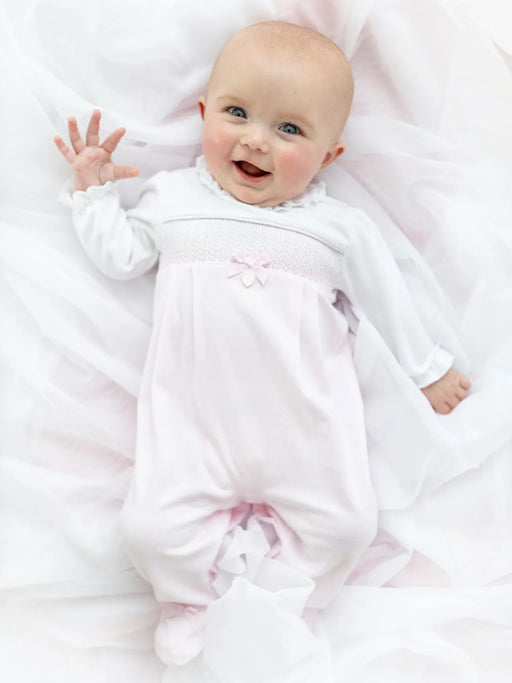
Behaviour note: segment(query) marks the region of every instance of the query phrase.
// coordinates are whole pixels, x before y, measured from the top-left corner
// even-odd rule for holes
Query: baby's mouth
[[[251,180],[258,180],[262,179],[270,174],[270,172],[264,170],[251,163],[246,161],[241,160],[239,161],[234,161],[235,165],[242,176],[247,178]]]

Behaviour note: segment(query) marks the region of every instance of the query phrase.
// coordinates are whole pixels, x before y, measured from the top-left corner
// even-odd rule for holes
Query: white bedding
[[[1,110],[0,271],[2,317],[0,423],[0,672],[5,683],[141,683],[410,683],[507,683],[512,672],[512,277],[512,95],[510,10],[495,0],[481,25],[474,24],[464,0],[223,0],[194,4],[171,0],[22,0],[5,0],[0,7]],[[116,160],[141,167],[141,177],[121,183],[126,207],[135,204],[140,182],[158,170],[191,164],[199,150],[201,122],[196,106],[218,49],[232,32],[248,23],[275,18],[306,24],[336,39],[351,59],[357,84],[353,113],[344,136],[348,151],[323,175],[332,194],[362,207],[375,219],[406,270],[413,263],[401,233],[409,238],[436,274],[441,287],[429,294],[455,328],[471,362],[471,396],[449,417],[434,415],[419,393],[403,396],[389,412],[377,381],[381,370],[362,336],[355,353],[370,422],[381,426],[370,442],[370,462],[380,507],[380,535],[321,622],[321,640],[313,640],[293,611],[301,592],[267,591],[239,580],[210,611],[204,658],[181,669],[165,669],[154,654],[151,636],[159,614],[149,587],[135,574],[121,548],[117,519],[133,461],[136,395],[150,329],[153,273],[131,282],[112,282],[93,268],[78,243],[67,212],[55,199],[69,174],[51,139],[55,133],[66,136],[65,117],[75,114],[82,128],[96,106],[103,112],[103,132],[124,124],[127,131]],[[429,306],[419,279],[416,294],[420,306]]]

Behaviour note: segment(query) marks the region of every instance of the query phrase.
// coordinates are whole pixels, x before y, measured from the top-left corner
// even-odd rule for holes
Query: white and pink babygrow
[[[268,536],[268,553],[314,581],[307,608],[325,607],[376,533],[376,504],[368,470],[362,402],[354,369],[345,310],[355,322],[363,318],[376,328],[404,370],[420,388],[436,380],[449,369],[454,358],[431,339],[417,314],[402,276],[376,226],[363,213],[327,196],[323,183],[313,182],[301,196],[278,207],[264,208],[242,204],[220,190],[200,158],[195,168],[159,173],[145,183],[137,208],[123,212],[114,183],[67,195],[78,236],[96,265],[109,276],[122,279],[136,277],[159,263],[154,306],[154,325],[139,397],[137,453],[131,488],[122,513],[127,549],[137,570],[151,583],[158,601],[195,607],[207,605],[220,594],[215,581],[226,535],[249,517],[259,519]],[[184,661],[188,657],[175,646],[169,660]]]

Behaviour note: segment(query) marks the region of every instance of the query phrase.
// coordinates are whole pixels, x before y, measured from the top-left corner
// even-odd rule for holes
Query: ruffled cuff
[[[433,350],[422,368],[419,368],[417,373],[411,376],[420,389],[428,386],[442,377],[453,366],[454,358],[450,353],[440,346],[436,346]]]
[[[58,202],[70,208],[75,209],[80,208],[84,208],[91,203],[102,199],[109,194],[118,192],[114,184],[111,180],[102,185],[96,186],[91,185],[84,191],[78,190],[74,190],[72,180],[69,179],[61,191],[58,196]]]

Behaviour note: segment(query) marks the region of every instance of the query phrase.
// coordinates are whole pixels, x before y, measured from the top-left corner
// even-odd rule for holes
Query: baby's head
[[[240,201],[265,207],[278,205],[299,195],[319,170],[329,164],[343,152],[344,146],[339,139],[349,113],[353,94],[353,81],[350,66],[342,51],[326,37],[312,30],[281,22],[266,22],[247,27],[233,36],[223,48],[213,68],[206,96],[199,99],[200,112],[204,120],[203,151],[211,174],[225,191]]]

